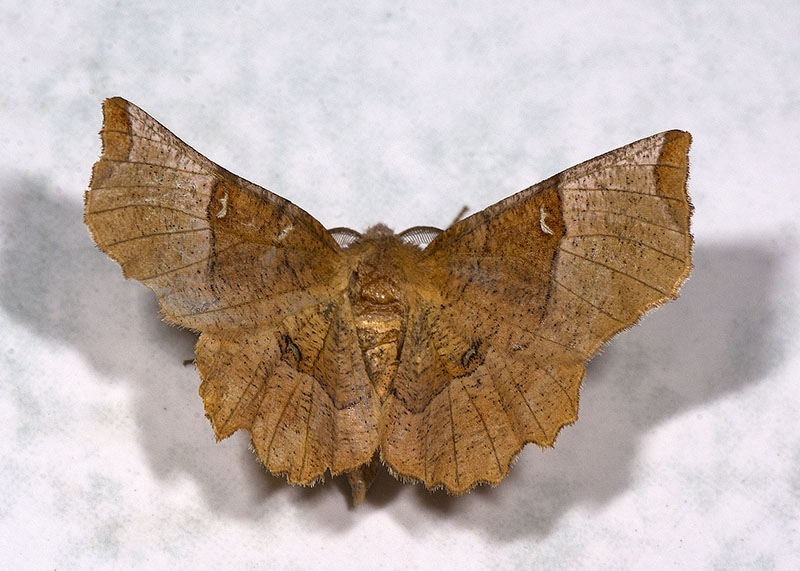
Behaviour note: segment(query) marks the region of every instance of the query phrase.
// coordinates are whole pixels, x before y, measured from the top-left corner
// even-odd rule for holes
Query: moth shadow
[[[407,503],[392,512],[411,530],[419,525],[420,509],[437,525],[448,524],[481,531],[501,540],[547,535],[564,515],[574,509],[596,510],[626,491],[635,476],[636,459],[647,434],[671,418],[719,399],[759,381],[785,358],[782,336],[775,329],[776,304],[774,299],[783,251],[768,239],[762,243],[729,243],[700,245],[696,248],[694,273],[682,290],[680,299],[645,316],[639,325],[615,338],[589,365],[582,390],[579,422],[563,429],[554,448],[541,451],[531,444],[523,452],[508,476],[497,488],[479,487],[465,497],[457,498],[416,488]],[[391,490],[399,483],[380,482]]]
[[[247,434],[239,434],[216,444],[212,428],[203,413],[203,404],[198,394],[200,379],[194,366],[185,366],[183,361],[193,359],[196,334],[169,326],[159,320],[157,303],[153,294],[139,283],[122,279],[120,268],[95,247],[83,222],[82,202],[62,198],[44,184],[31,177],[13,176],[0,179],[0,190],[7,214],[0,228],[3,243],[0,280],[0,306],[8,317],[26,326],[42,338],[75,348],[97,372],[101,383],[129,385],[141,444],[153,475],[168,483],[188,476],[196,482],[211,510],[236,518],[259,519],[271,512],[269,505],[290,502],[306,505],[328,503],[346,511],[350,498],[341,485],[298,488],[287,486],[284,478],[270,476],[249,450]],[[103,385],[83,389],[104,391]]]
[[[11,177],[0,181],[6,212],[2,228],[4,272],[0,276],[0,306],[11,317],[44,338],[76,348],[108,384],[124,383],[130,386],[141,444],[152,472],[163,481],[191,477],[212,510],[228,517],[262,521],[284,504],[308,512],[309,525],[340,533],[359,523],[371,510],[384,510],[413,533],[440,524],[472,528],[502,541],[547,534],[569,510],[600,507],[625,491],[634,477],[636,459],[644,436],[669,418],[713,401],[757,381],[782,358],[780,337],[774,330],[774,292],[782,251],[772,243],[737,242],[697,246],[695,269],[679,300],[647,316],[640,325],[618,337],[590,364],[581,397],[580,421],[562,431],[555,448],[541,452],[533,446],[526,447],[506,480],[497,488],[480,487],[460,499],[401,483],[382,471],[361,508],[349,508],[349,491],[342,477],[315,488],[294,488],[267,473],[248,450],[248,437],[241,432],[217,445],[197,391],[200,380],[194,367],[183,365],[183,360],[192,358],[196,335],[159,322],[154,296],[140,284],[121,279],[120,268],[95,248],[82,221],[82,206],[78,200],[65,200],[33,178]]]

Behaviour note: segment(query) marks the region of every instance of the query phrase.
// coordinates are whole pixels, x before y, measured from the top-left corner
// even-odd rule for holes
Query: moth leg
[[[360,505],[364,500],[368,489],[376,477],[378,469],[378,460],[376,454],[369,463],[363,464],[357,468],[346,473],[351,490],[353,505],[356,506]]]

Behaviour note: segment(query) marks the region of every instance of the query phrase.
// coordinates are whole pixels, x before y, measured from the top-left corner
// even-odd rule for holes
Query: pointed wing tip
[[[121,115],[125,116],[129,115],[129,109],[132,105],[126,100],[120,97],[112,97],[104,100],[102,104],[102,109],[104,118],[103,129],[107,129],[107,124],[117,116]]]
[[[119,96],[114,96],[104,99],[103,104],[104,111],[108,106],[119,106],[123,107],[129,104],[127,100]]]
[[[691,134],[687,131],[679,130],[669,130],[664,133],[665,139],[666,139],[665,143],[672,143],[680,145],[684,147],[687,151],[692,142],[693,138]]]
[[[127,158],[133,144],[127,133],[131,132],[133,126],[128,102],[121,98],[115,97],[104,100],[103,105],[103,120],[101,129],[99,133],[101,141],[101,151],[100,156],[93,166],[89,186],[90,191],[103,184],[112,173],[104,167],[104,159],[117,160],[123,160]],[[85,197],[85,205],[88,209],[90,198],[89,192]]]

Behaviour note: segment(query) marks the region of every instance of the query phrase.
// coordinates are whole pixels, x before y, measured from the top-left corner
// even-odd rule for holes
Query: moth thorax
[[[383,401],[391,386],[398,367],[400,353],[405,335],[406,321],[406,304],[392,283],[386,280],[376,279],[364,283],[360,283],[353,301],[354,315],[359,342],[368,375],[381,401]]]

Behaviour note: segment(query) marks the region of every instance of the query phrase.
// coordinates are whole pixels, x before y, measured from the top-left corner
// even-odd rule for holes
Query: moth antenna
[[[438,236],[442,233],[442,230],[438,228],[426,226],[417,226],[405,230],[398,234],[403,243],[414,245],[424,248]]]
[[[362,237],[362,234],[356,231],[346,227],[338,227],[327,230],[332,237],[341,248],[346,248],[348,247],[357,240]]]
[[[454,225],[462,219],[465,214],[469,211],[469,207],[467,205],[463,205],[462,207],[452,222],[449,224],[447,228],[448,228]]]

